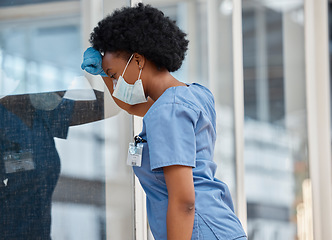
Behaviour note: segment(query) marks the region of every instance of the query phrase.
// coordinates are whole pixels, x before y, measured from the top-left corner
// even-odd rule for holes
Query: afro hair
[[[176,23],[166,16],[159,10],[150,6],[140,3],[135,7],[126,7],[116,10],[99,22],[91,34],[90,38],[90,42],[95,49],[101,52],[125,52],[129,54],[138,53],[142,55],[147,59],[155,64],[158,69],[166,68],[170,73],[178,70],[181,66],[188,48],[188,41],[184,32],[180,30]]]

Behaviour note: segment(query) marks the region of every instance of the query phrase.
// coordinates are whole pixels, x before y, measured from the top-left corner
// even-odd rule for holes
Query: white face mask
[[[128,84],[123,77],[127,67],[129,64],[133,56],[133,53],[128,61],[126,66],[122,74],[119,78],[116,86],[113,93],[113,96],[122,101],[130,105],[134,105],[140,103],[147,102],[147,100],[145,96],[144,89],[142,84],[142,80],[140,78],[142,70],[141,68],[140,70],[138,80],[133,84]]]

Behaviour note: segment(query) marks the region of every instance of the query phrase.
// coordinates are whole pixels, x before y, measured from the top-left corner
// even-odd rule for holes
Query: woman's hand
[[[105,77],[107,76],[105,72],[103,71],[102,66],[102,57],[99,51],[91,47],[89,47],[84,53],[83,58],[83,62],[81,65],[82,70],[84,70],[89,73],[93,75],[102,75],[100,76]]]
[[[168,192],[168,199],[167,222],[167,239],[172,240],[190,240],[192,235],[195,213],[195,193],[193,180],[192,167],[177,165],[165,167],[163,169]]]

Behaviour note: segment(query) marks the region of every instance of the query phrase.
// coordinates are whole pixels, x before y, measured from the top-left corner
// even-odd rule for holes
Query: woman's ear
[[[143,69],[145,62],[145,57],[143,55],[136,53],[135,52],[133,59],[134,57],[134,60],[137,65],[139,69]]]

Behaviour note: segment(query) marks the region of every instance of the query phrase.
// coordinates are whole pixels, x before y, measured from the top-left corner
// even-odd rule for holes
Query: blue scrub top
[[[151,230],[156,240],[167,240],[166,218],[168,203],[168,194],[162,167],[173,165],[192,166],[195,192],[195,218],[192,239],[203,239],[202,232],[199,225],[203,223],[210,228],[216,239],[231,240],[246,236],[241,224],[234,212],[231,196],[227,185],[214,177],[217,167],[213,160],[214,148],[216,136],[216,116],[213,95],[208,89],[201,85],[194,83],[187,86],[180,86],[168,88],[151,107],[143,118],[143,128],[140,136],[147,141],[144,145],[142,156],[142,167],[132,167],[147,195],[147,213]]]
[[[52,195],[58,180],[60,172],[60,159],[54,141],[54,137],[66,139],[74,106],[74,101],[63,99],[57,108],[51,111],[36,110],[34,114],[34,122],[31,128],[26,125],[23,121],[0,104],[0,178],[0,239],[13,239],[17,240],[22,239],[51,239],[50,235],[51,225],[51,213]],[[10,151],[11,145],[18,145],[20,151],[31,151],[33,161],[35,166],[33,170],[9,173],[5,173],[2,156],[4,152]],[[8,179],[8,185],[5,187],[2,182],[4,179]]]

